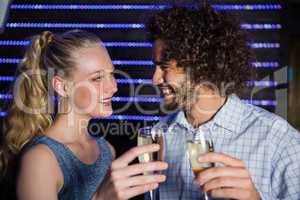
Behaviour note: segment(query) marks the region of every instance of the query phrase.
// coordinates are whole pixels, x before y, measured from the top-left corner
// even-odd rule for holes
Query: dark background
[[[299,108],[300,73],[299,69],[300,59],[299,53],[300,41],[299,15],[300,4],[298,0],[289,1],[267,0],[210,0],[211,5],[281,5],[280,9],[227,10],[237,16],[242,23],[257,24],[281,24],[281,29],[271,29],[249,30],[252,44],[267,46],[277,44],[278,48],[253,48],[258,62],[278,62],[278,67],[274,68],[262,67],[257,69],[258,76],[256,81],[278,82],[278,86],[274,87],[264,86],[255,87],[252,91],[252,95],[245,96],[244,101],[252,99],[254,104],[262,107],[287,119],[297,127],[300,128]],[[117,10],[59,9],[50,10],[44,9],[11,9],[7,23],[54,23],[119,24],[143,24],[155,10],[143,10],[121,9]],[[119,155],[136,144],[135,134],[137,128],[155,123],[158,118],[152,118],[164,115],[157,108],[160,102],[150,102],[144,99],[137,104],[147,110],[158,110],[150,115],[141,112],[134,103],[121,112],[115,112],[114,117],[106,119],[95,119],[91,121],[91,132],[95,133],[106,134],[106,138],[114,145]],[[0,86],[1,92],[0,96],[1,116],[5,115],[5,104],[7,100],[8,88],[11,82],[2,80],[7,76],[13,76],[17,63],[7,63],[6,58],[22,58],[25,46],[16,42],[27,41],[31,35],[40,33],[45,30],[50,30],[54,32],[60,32],[73,28],[37,28],[31,27],[25,28],[7,27],[4,33],[0,34]],[[154,5],[170,3],[174,3],[176,1],[133,0],[118,0],[114,1],[94,0],[87,1],[83,0],[50,0],[46,1],[38,0],[15,0],[12,5],[34,5],[38,4],[47,5],[71,5],[75,4],[90,5]],[[105,42],[146,42],[145,29],[120,29],[82,28],[88,31],[94,32]],[[137,61],[144,60],[151,61],[151,47],[107,47],[112,60],[133,60]],[[128,73],[132,79],[151,79],[154,67],[150,65],[116,65],[116,69]],[[119,84],[116,97],[130,97],[128,84]],[[141,92],[144,96],[156,97],[154,88],[149,84],[145,84]],[[115,99],[113,106],[116,111],[128,102],[119,102]],[[95,124],[101,125],[102,129],[116,125],[120,126],[119,130],[113,129],[101,130]],[[177,1],[183,4],[192,3],[196,1]],[[117,74],[117,78],[125,78]],[[135,84],[135,92],[139,85]],[[116,119],[123,116],[122,120]]]

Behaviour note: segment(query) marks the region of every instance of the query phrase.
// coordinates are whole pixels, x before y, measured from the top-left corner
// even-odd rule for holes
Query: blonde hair
[[[46,31],[32,38],[31,44],[26,51],[24,56],[19,64],[17,72],[17,80],[14,84],[14,101],[12,101],[8,111],[8,116],[4,119],[3,134],[4,132],[3,142],[0,148],[0,170],[4,175],[9,166],[10,161],[16,156],[24,145],[35,136],[43,133],[46,129],[50,127],[52,123],[52,113],[48,110],[53,108],[54,104],[52,100],[51,89],[51,76],[58,74],[64,77],[69,77],[74,70],[75,62],[74,52],[81,48],[89,47],[97,45],[100,45],[101,40],[94,34],[79,30],[73,30],[60,34],[56,34]],[[18,91],[16,94],[16,87]],[[20,107],[20,101],[22,104]],[[38,108],[43,108],[42,110]]]

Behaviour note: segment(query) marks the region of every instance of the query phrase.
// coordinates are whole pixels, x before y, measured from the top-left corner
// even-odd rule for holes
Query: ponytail
[[[49,102],[47,74],[46,72],[47,68],[44,64],[43,59],[43,54],[48,45],[53,39],[53,33],[46,31],[40,35],[33,37],[31,44],[27,50],[24,57],[19,64],[15,83],[13,89],[13,100],[8,111],[8,116],[4,119],[3,132],[4,136],[0,151],[0,170],[4,176],[8,169],[8,165],[14,158],[26,143],[35,136],[43,132],[52,124],[51,114],[44,108],[48,108],[50,101]]]

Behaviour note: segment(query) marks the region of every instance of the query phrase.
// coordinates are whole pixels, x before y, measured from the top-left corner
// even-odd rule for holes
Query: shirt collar
[[[245,110],[245,106],[241,101],[237,95],[233,94],[229,95],[226,102],[220,110],[218,111],[213,119],[214,123],[221,127],[226,129],[232,132],[239,132],[239,131],[241,127],[242,119],[244,115]]]
[[[241,120],[243,116],[244,110],[243,111],[244,106],[240,99],[234,94],[228,96],[226,101],[224,105],[222,107],[216,114],[213,119],[208,122],[202,126],[207,126],[211,127],[212,125],[217,124],[216,125],[228,130],[231,132],[238,132],[241,126]],[[167,123],[168,125],[169,123],[169,128],[174,126],[172,125],[178,125],[188,130],[195,130],[187,120],[183,111],[181,110],[171,115]]]

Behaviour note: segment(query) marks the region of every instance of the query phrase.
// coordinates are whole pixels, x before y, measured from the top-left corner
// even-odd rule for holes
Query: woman
[[[159,162],[144,164],[128,165],[132,160],[142,153],[157,151],[159,147],[152,145],[134,148],[127,152],[119,158],[113,161],[114,153],[113,147],[102,138],[94,138],[89,135],[87,129],[88,122],[91,118],[108,116],[112,114],[111,100],[113,95],[118,89],[113,75],[114,69],[110,58],[105,48],[98,37],[93,34],[78,30],[57,34],[47,31],[33,38],[31,45],[27,50],[19,66],[17,79],[14,88],[14,101],[9,111],[9,115],[5,122],[6,144],[7,150],[2,152],[2,160],[7,161],[10,154],[18,154],[21,148],[21,156],[17,179],[17,195],[19,200],[35,200],[76,199],[80,200],[127,199],[158,187],[158,183],[165,181],[165,176],[161,175],[141,176],[146,171],[162,170],[167,168],[166,163]],[[52,97],[52,90],[59,97],[58,112],[53,122],[51,117]]]

